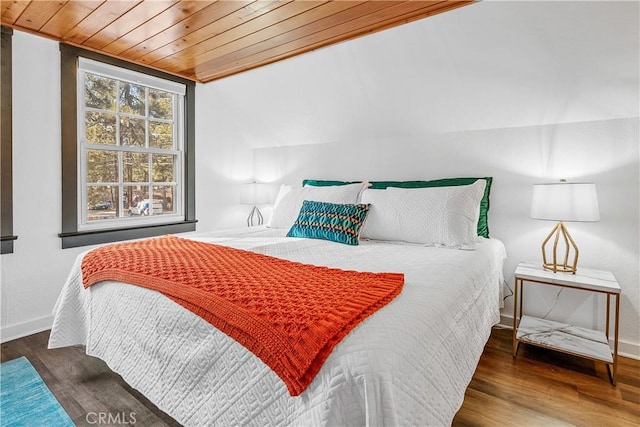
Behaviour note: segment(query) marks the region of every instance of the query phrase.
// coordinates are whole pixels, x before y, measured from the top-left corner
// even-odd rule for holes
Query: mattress
[[[283,237],[286,231],[253,227],[231,232],[182,235],[191,239],[225,245],[300,262],[361,271],[405,273],[404,289],[393,301],[363,321],[336,346],[310,385],[300,396],[292,397],[279,377],[259,359],[241,345],[197,316],[158,292],[119,282],[103,282],[84,290],[82,284],[80,266],[84,253],[77,258],[54,309],[54,320],[49,343],[50,348],[84,344],[87,354],[102,359],[130,385],[183,425],[192,426],[223,425],[449,425],[461,404],[493,325],[499,321],[505,250],[500,240],[479,238],[476,250],[466,251],[405,244],[364,241],[357,247],[320,240]]]

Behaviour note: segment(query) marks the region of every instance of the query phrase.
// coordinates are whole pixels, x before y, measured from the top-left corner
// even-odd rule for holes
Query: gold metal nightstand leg
[[[616,386],[617,376],[618,353],[619,317],[620,294],[615,294],[616,302],[615,300],[614,337],[613,364],[607,364],[607,368],[612,385]],[[609,312],[610,294],[607,294],[607,318],[606,333],[607,339],[609,336]]]
[[[615,295],[616,299],[615,308],[614,344],[613,365],[612,385],[616,385],[617,376],[618,358],[618,349],[619,327],[619,322],[620,300],[620,295],[619,293]]]
[[[513,334],[512,351],[512,355],[514,358],[517,356],[518,346],[517,334],[518,318],[517,316],[518,312],[518,305],[519,301],[522,302],[518,298],[518,287],[519,279],[517,278],[515,279],[514,294],[514,301],[513,324]],[[520,311],[522,311],[522,307],[520,307]]]
[[[609,338],[610,330],[610,298],[611,294],[607,293],[606,296],[606,321],[605,332],[607,339]]]

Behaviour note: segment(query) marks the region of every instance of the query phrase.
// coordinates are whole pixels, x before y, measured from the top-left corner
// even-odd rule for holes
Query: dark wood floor
[[[511,330],[494,329],[465,397],[463,405],[453,421],[454,426],[635,426],[640,426],[640,361],[621,357],[618,370],[618,384],[615,388],[609,383],[606,365],[531,346],[521,345],[517,360],[511,358]],[[53,393],[77,425],[84,426],[94,425],[98,414],[107,413],[131,424],[133,412],[137,426],[174,426],[178,424],[129,386],[100,360],[85,355],[83,348],[46,349],[49,332],[44,332],[2,344],[1,358],[3,362],[25,355],[41,375]]]

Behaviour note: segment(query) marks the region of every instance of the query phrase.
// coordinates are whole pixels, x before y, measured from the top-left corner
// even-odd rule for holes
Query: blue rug
[[[24,356],[16,359],[0,364],[0,426],[4,427],[37,426],[75,426],[68,415],[60,405],[30,362]]]

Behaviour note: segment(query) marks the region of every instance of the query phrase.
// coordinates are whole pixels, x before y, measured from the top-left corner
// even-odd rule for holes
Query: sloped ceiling
[[[299,0],[253,1],[249,0],[195,1],[164,0],[52,1],[2,0],[1,20],[3,25],[45,36],[72,45],[92,50],[199,82],[207,82],[287,58],[325,46],[371,33],[437,14],[472,3],[464,0],[430,1],[423,0],[405,1],[321,1]]]

